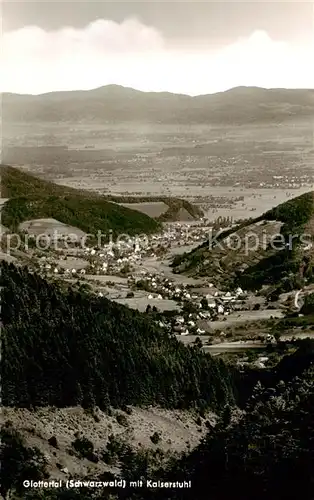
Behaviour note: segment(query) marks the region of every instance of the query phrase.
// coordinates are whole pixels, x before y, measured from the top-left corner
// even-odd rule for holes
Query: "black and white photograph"
[[[1,332],[0,498],[4,500],[314,500],[314,1],[224,0],[209,1],[3,0],[0,5],[0,181],[0,278]]]

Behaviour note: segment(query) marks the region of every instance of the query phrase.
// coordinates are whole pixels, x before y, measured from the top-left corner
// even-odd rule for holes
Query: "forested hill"
[[[154,404],[169,408],[208,407],[219,410],[225,403],[234,401],[233,377],[223,362],[212,358],[197,347],[187,347],[158,328],[143,314],[105,299],[79,293],[48,282],[22,268],[2,263],[1,268],[2,302],[2,403],[7,406],[24,407],[54,405],[60,407],[79,405],[87,407],[96,405],[103,409],[111,405],[119,408],[122,404],[145,405]]]
[[[76,189],[58,184],[36,177],[29,173],[7,165],[0,165],[1,183],[1,197],[10,199],[5,205],[2,212],[2,220],[6,222],[6,226],[15,230],[22,221],[34,218],[42,218],[51,217],[93,234],[99,230],[106,231],[110,229],[122,232],[126,231],[131,235],[141,233],[150,233],[160,229],[160,222],[177,220],[180,216],[180,209],[185,209],[191,217],[197,219],[203,215],[202,209],[188,201],[179,198],[158,196],[154,197],[115,196],[111,195],[101,196],[96,193],[85,190]],[[168,209],[157,218],[152,218],[142,212],[129,207],[124,207],[120,203],[158,202],[164,202]]]
[[[226,500],[230,498],[245,500],[264,500],[268,499],[285,500],[293,500],[299,497],[302,489],[301,500],[313,500],[314,468],[314,418],[314,387],[313,348],[312,349],[312,365],[303,375],[287,383],[282,382],[270,390],[264,390],[261,386],[257,387],[245,413],[234,419],[226,413],[224,421],[204,441],[197,449],[176,464],[169,474],[163,474],[163,480],[180,481],[191,481],[193,489],[173,490],[166,496],[170,500]],[[160,500],[164,498],[159,490],[153,494],[133,497],[144,500]]]
[[[115,233],[122,232],[132,235],[143,233],[147,234],[157,231],[160,227],[159,223],[147,215],[111,202],[99,195],[89,192],[58,185],[35,177],[12,167],[2,165],[0,169],[1,179],[1,196],[9,199],[2,208],[2,223],[10,229],[16,231],[20,223],[26,220],[45,218],[54,218],[61,222],[78,228],[88,233],[96,235],[98,230],[106,234],[111,230]]]
[[[281,291],[288,291],[302,286],[302,279],[306,277],[310,281],[314,279],[314,253],[309,244],[314,238],[314,192],[309,192],[283,203],[254,219],[249,220],[236,227],[219,234],[216,239],[217,245],[207,242],[191,252],[175,258],[173,264],[174,272],[183,272],[195,276],[208,276],[215,284],[228,287],[240,286],[246,289],[259,289],[263,286],[281,287]]]
[[[1,468],[3,480],[3,491],[14,494],[5,498],[40,500],[68,500],[127,500],[226,500],[233,499],[250,500],[294,500],[301,495],[302,500],[313,500],[314,464],[314,364],[314,342],[306,342],[296,354],[294,361],[304,366],[297,374],[268,388],[257,384],[244,410],[234,409],[227,405],[216,427],[210,430],[205,438],[195,450],[156,468],[141,451],[127,450],[121,455],[122,468],[120,477],[126,480],[126,485],[135,478],[147,480],[151,483],[140,488],[89,488],[61,489],[40,490],[22,489],[20,485],[24,478],[42,479],[46,477],[45,462],[36,449],[25,447],[18,434],[7,423],[2,432],[3,441],[2,454],[5,466]],[[101,474],[96,480],[113,480],[117,477],[111,474]],[[192,487],[183,488],[184,482]],[[95,479],[91,474],[87,479]]]

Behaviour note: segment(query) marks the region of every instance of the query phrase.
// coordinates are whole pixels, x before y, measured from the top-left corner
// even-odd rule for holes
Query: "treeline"
[[[79,405],[86,407],[98,406],[104,410],[110,405],[118,407],[124,404],[143,405],[155,404],[171,408],[210,407],[217,411],[228,402],[232,403],[235,398],[234,376],[222,361],[214,359],[197,347],[186,347],[153,324],[147,316],[111,301],[68,289],[63,289],[57,284],[51,284],[25,269],[2,263],[1,268],[2,302],[2,403],[7,406],[25,407],[54,405],[60,407]]]

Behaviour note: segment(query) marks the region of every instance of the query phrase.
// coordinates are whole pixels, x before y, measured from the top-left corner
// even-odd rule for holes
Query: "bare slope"
[[[109,443],[109,436],[113,436],[117,441],[130,445],[134,450],[145,449],[155,450],[159,448],[166,453],[181,452],[196,447],[208,429],[203,419],[203,425],[197,426],[195,422],[196,414],[182,410],[167,410],[159,408],[144,408],[128,407],[129,414],[119,410],[113,411],[110,416],[98,409],[89,412],[79,407],[65,408],[55,408],[45,407],[33,411],[23,408],[4,408],[0,420],[2,424],[9,420],[15,429],[21,433],[29,447],[37,446],[45,456],[49,465],[48,469],[53,478],[65,478],[66,474],[57,467],[58,463],[72,475],[76,475],[83,478],[92,471],[94,475],[107,471],[116,472],[117,463],[108,465],[102,459],[96,463],[84,458],[80,458],[76,456],[72,445],[77,435],[83,436],[93,443],[95,455],[101,458]],[[215,414],[208,412],[206,417],[211,423],[215,424]],[[49,444],[48,440],[54,435],[57,439],[57,448]],[[158,444],[154,444],[150,438],[156,432],[160,437]],[[123,425],[118,423],[119,416],[123,418]]]

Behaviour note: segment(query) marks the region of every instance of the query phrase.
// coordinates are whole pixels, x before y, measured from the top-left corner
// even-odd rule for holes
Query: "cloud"
[[[66,27],[57,31],[46,32],[37,26],[29,26],[19,30],[3,33],[1,42],[0,65],[0,90],[21,93],[31,93],[35,94],[57,90],[88,89],[113,83],[131,87],[146,91],[168,91],[188,94],[192,95],[222,91],[232,87],[242,85],[267,87],[314,88],[314,40],[306,45],[300,46],[272,40],[264,31],[256,31],[246,38],[236,40],[233,44],[219,49],[211,47],[209,41],[204,40],[201,47],[186,49],[171,46],[157,30],[152,27],[146,26],[133,17],[121,23],[100,19],[81,29]]]

